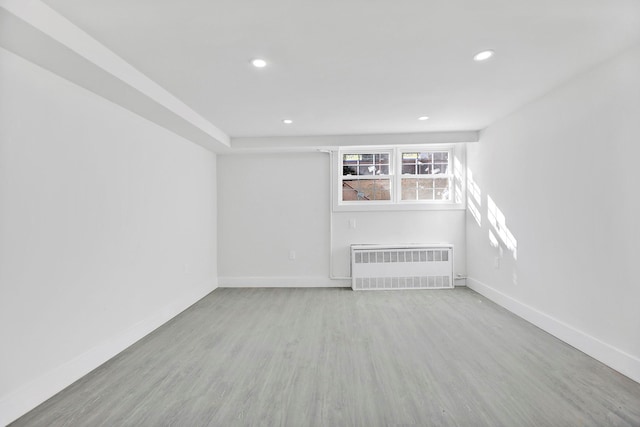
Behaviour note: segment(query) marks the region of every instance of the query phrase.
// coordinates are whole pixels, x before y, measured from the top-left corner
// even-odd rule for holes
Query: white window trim
[[[418,148],[414,147],[397,148],[395,151],[395,161],[398,171],[396,187],[396,203],[409,205],[414,204],[424,205],[425,204],[434,204],[449,205],[454,201],[455,193],[454,189],[455,181],[453,172],[449,172],[445,174],[425,175],[402,175],[402,155],[405,153],[410,153],[423,151],[440,152],[447,152],[449,155],[449,169],[452,170],[454,162],[454,153],[452,147],[438,149],[423,146]],[[451,191],[450,196],[450,200],[402,200],[402,179],[437,179],[444,178],[450,179]]]
[[[352,149],[338,149],[338,172],[335,177],[338,181],[339,190],[336,189],[339,204],[346,206],[359,206],[364,203],[371,204],[377,204],[388,205],[394,203],[395,179],[395,171],[394,150],[389,148],[378,148],[372,149],[364,149],[360,148],[351,150]],[[341,200],[342,192],[342,184],[345,179],[341,169],[342,165],[342,159],[344,154],[388,154],[390,161],[388,175],[355,175],[352,179],[358,180],[385,179],[389,178],[390,184],[391,200],[381,200],[364,202],[358,201],[345,201]]]
[[[427,145],[376,146],[340,147],[332,153],[331,164],[332,202],[333,212],[350,211],[398,211],[421,210],[466,210],[466,155],[465,144],[429,144]],[[430,201],[401,200],[401,156],[403,152],[419,152],[421,151],[448,151],[450,155],[450,167],[453,171],[447,174],[443,174],[443,177],[451,177],[451,201],[434,200]],[[390,180],[391,201],[342,201],[342,154],[362,154],[364,153],[390,153],[390,170],[388,176]],[[439,175],[432,175],[431,178]]]

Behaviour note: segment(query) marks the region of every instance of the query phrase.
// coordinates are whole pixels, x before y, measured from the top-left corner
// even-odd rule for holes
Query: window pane
[[[417,172],[416,166],[419,153],[402,153],[402,174],[416,174]]]
[[[374,154],[361,154],[360,157],[360,162],[364,164],[372,164],[374,160]]]
[[[343,154],[343,176],[352,175],[357,175],[358,170],[357,166],[359,162],[360,155],[356,154]]]
[[[387,165],[389,164],[389,160],[390,158],[389,153],[380,153],[376,154],[377,163],[381,164],[385,164]]]
[[[356,175],[357,173],[357,166],[343,165],[343,175],[345,176],[352,175]]]
[[[356,175],[356,176],[389,175],[390,153],[363,153],[361,154],[343,154],[342,162],[343,170],[343,176]]]
[[[417,200],[417,179],[410,178],[406,178],[401,180],[401,200]]]
[[[364,165],[363,166],[361,162],[361,166],[358,167],[358,175],[370,175],[374,174],[375,170],[375,166],[371,165]]]
[[[433,166],[430,162],[426,162],[422,163],[417,164],[417,173],[420,174],[432,174]]]
[[[445,151],[441,152],[402,152],[402,174],[427,175],[448,173],[449,165],[449,153]]]
[[[448,170],[448,164],[446,163],[434,163],[432,171],[433,174],[446,174]]]
[[[434,152],[433,155],[433,161],[436,162],[444,163],[448,163],[448,159],[449,153],[447,152]]]
[[[342,187],[342,201],[361,201],[384,200],[390,200],[390,179],[363,179],[361,180],[344,180]]]
[[[434,179],[419,179],[417,191],[417,200],[435,200],[434,187]]]
[[[401,200],[450,200],[450,182],[449,178],[403,178],[401,181]]]
[[[416,174],[416,166],[417,165],[413,164],[408,165],[403,162],[402,169],[402,174]]]
[[[435,200],[450,200],[450,180],[446,178],[440,178],[438,179],[434,179],[434,196]]]

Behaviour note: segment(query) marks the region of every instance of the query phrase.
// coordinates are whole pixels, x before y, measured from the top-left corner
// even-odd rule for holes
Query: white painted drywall
[[[389,211],[367,212],[335,212],[333,219],[333,276],[350,276],[350,244],[442,243],[450,243],[454,245],[454,274],[465,275],[466,250],[465,243],[465,212],[461,210],[431,210],[427,211]],[[457,285],[464,285],[464,282],[456,281]],[[356,227],[352,228],[354,222]]]
[[[216,287],[216,155],[0,48],[0,348],[0,425],[11,420],[112,356]]]
[[[329,163],[328,156],[322,153],[275,153],[224,155],[218,156],[218,188],[219,212],[218,221],[219,237],[218,266],[221,286],[286,286],[290,284],[294,286],[322,286],[327,284],[329,257]]]
[[[468,212],[467,223],[468,285],[482,292],[568,342],[638,381],[640,377],[640,289],[636,266],[640,248],[640,199],[638,195],[640,146],[638,140],[640,127],[640,45],[577,77],[482,132],[480,142],[468,145],[468,167],[482,194],[481,227]],[[507,226],[517,240],[517,260],[500,241],[500,248],[491,247],[489,239],[490,226],[487,216],[488,197],[492,198],[505,216]]]
[[[322,152],[282,153],[252,153],[220,155],[218,160],[219,234],[218,262],[220,286],[350,286],[348,279],[331,280],[330,276],[346,278],[349,274],[349,246],[353,243],[386,243],[441,242],[454,243],[456,271],[464,275],[465,255],[464,229],[466,216],[463,210],[432,211],[347,212],[331,213],[330,184],[330,156]],[[330,219],[333,219],[333,231],[330,242]],[[356,228],[350,228],[349,219],[355,220]],[[290,260],[290,251],[295,251],[296,259]]]

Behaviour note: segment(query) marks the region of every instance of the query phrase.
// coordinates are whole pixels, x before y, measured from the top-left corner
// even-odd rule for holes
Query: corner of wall
[[[640,383],[640,359],[594,337],[537,309],[517,300],[474,278],[467,278],[467,287],[475,291],[520,317],[579,350],[635,381]]]
[[[7,395],[0,397],[0,425],[7,425],[26,413],[121,352],[182,312],[216,289],[217,285],[206,280],[195,290],[194,290],[123,331],[53,370]]]

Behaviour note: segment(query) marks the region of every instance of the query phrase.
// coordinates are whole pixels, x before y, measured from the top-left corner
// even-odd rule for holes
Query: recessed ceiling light
[[[285,124],[291,124],[294,122],[290,119],[285,119],[281,121]]]
[[[251,63],[254,67],[259,68],[264,68],[267,64],[267,62],[263,59],[256,58],[251,61]]]
[[[480,52],[475,55],[473,59],[478,62],[481,62],[489,59],[494,56],[495,51],[491,50],[486,50]]]
[[[418,120],[423,121],[427,120],[430,118],[427,116],[422,116],[418,118]]]

